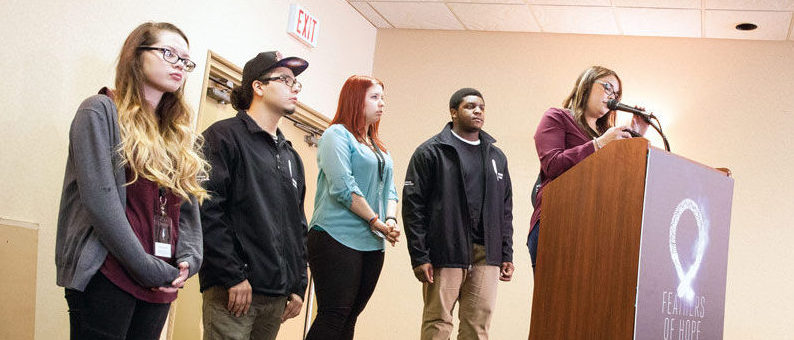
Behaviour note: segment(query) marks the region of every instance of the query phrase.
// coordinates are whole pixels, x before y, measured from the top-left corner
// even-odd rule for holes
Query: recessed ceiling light
[[[737,25],[736,24],[735,28],[740,31],[751,31],[757,29],[758,26],[754,24],[750,23],[742,23]]]

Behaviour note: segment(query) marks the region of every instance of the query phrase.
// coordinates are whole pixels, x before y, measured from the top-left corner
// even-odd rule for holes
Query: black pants
[[[325,232],[313,229],[308,232],[307,246],[308,258],[315,286],[318,306],[318,314],[305,340],[322,340],[353,339],[355,324],[358,316],[363,310],[375,289],[384,262],[384,254],[382,250],[362,252],[347,247],[338,242]]]
[[[83,292],[66,288],[65,295],[69,309],[71,339],[87,340],[102,339],[129,339],[152,340],[159,339],[163,327],[169,312],[170,304],[149,303],[138,299],[119,288],[105,277],[101,272],[97,272]]]
[[[528,236],[527,246],[528,246],[530,254],[533,273],[533,275],[536,267],[537,249],[539,236],[539,228],[540,220],[534,226]],[[534,275],[533,278],[534,280]]]

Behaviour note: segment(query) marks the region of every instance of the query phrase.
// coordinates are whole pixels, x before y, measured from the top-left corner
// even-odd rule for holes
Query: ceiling
[[[378,29],[411,29],[534,32],[620,35],[764,40],[794,40],[792,17],[794,10],[794,0],[528,0],[347,0],[357,11]],[[740,31],[735,28],[739,23],[753,23],[759,27],[752,31]]]

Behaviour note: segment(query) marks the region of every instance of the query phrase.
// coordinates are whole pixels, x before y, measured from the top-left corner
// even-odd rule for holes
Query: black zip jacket
[[[240,111],[237,116],[217,122],[204,131],[205,145],[205,155],[212,167],[206,186],[212,197],[201,206],[201,218],[204,240],[204,261],[199,273],[201,291],[217,285],[229,288],[247,279],[252,287],[253,293],[271,296],[288,296],[293,293],[303,297],[307,284],[306,236],[307,226],[304,210],[305,185],[303,164],[297,153],[279,130],[277,143],[268,133],[261,129],[247,113]]]
[[[434,267],[465,268],[471,266],[472,242],[472,222],[470,218],[460,161],[453,143],[451,131],[452,123],[448,123],[441,132],[417,147],[409,163],[403,189],[402,213],[412,267],[431,262]],[[479,131],[484,154],[485,188],[482,216],[487,265],[499,266],[503,262],[512,262],[512,189],[505,154],[493,144],[496,140],[483,131]]]

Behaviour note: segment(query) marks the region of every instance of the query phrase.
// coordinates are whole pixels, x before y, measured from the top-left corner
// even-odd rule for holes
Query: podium
[[[543,194],[529,340],[567,339],[692,339],[722,339],[727,263],[733,181],[727,170],[720,171],[653,147],[642,137],[611,142],[548,184]]]

